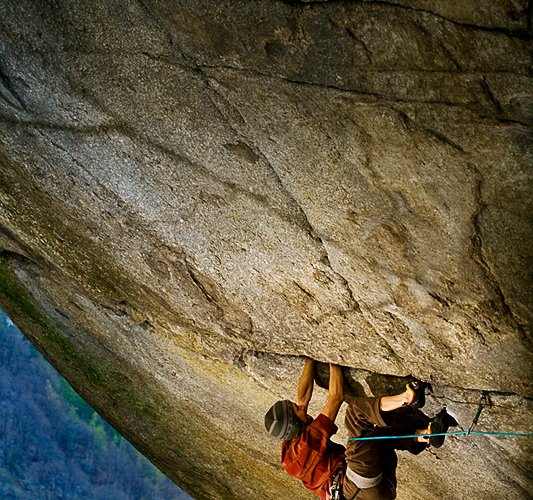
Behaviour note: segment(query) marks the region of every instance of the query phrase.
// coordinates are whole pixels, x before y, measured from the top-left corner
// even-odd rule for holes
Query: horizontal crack
[[[466,388],[455,386],[443,386],[438,388],[442,390],[452,389],[465,391],[475,393],[477,399],[472,401],[466,401],[455,399],[452,397],[444,395],[437,395],[433,393],[433,397],[438,400],[445,400],[457,404],[472,406],[477,406],[480,404],[480,400],[483,394],[487,395],[488,401],[484,406],[488,408],[492,407],[512,410],[516,410],[518,406],[512,406],[495,402],[491,400],[490,396],[495,396],[504,398],[515,397],[519,398],[524,401],[532,402],[533,398],[516,393],[498,391],[494,390],[489,390]]]
[[[388,0],[370,0],[371,3],[390,7],[394,9],[399,9],[426,14],[445,21],[460,27],[508,36],[526,40],[530,40],[532,34],[526,29],[511,30],[507,28],[499,27],[493,27],[458,21],[447,17],[434,11],[401,4]]]
[[[487,116],[483,112],[457,102],[435,99],[409,99],[386,95],[381,93],[354,89],[349,87],[297,79],[290,78],[282,75],[275,75],[248,68],[243,68],[226,65],[219,65],[201,64],[202,69],[224,70],[251,75],[258,77],[282,81],[292,84],[333,91],[353,97],[356,96],[361,98],[361,104],[366,104],[370,105],[375,104],[385,105],[400,104],[423,104],[439,106],[443,106],[454,109],[467,109],[478,115],[478,119],[489,120],[494,120],[494,116]],[[517,120],[498,116],[497,123],[520,125],[521,126],[527,126],[527,123]],[[451,73],[449,72],[438,71],[434,72],[422,71],[422,73],[438,73],[444,76]],[[476,73],[470,75],[490,75],[490,72]],[[409,71],[401,71],[398,73],[409,73]]]
[[[528,397],[517,393],[492,390],[487,390],[476,388],[468,388],[460,386],[442,385],[438,385],[434,382],[431,382],[434,389],[430,396],[438,400],[444,399],[453,403],[474,406],[479,405],[481,396],[484,394],[489,398],[486,408],[491,406],[497,408],[516,410],[516,406],[512,406],[496,403],[490,400],[490,396],[500,397],[504,398],[509,397],[516,397],[524,401],[533,402],[533,398]],[[353,375],[359,375],[364,378],[375,376],[382,377],[391,381],[399,381],[398,391],[404,389],[404,383],[411,381],[414,377],[410,375],[405,376],[386,373],[377,372],[362,368],[335,363],[346,371],[345,378],[348,377],[350,383],[357,382],[358,377]],[[238,359],[246,365],[246,357],[250,356],[259,358],[263,356],[271,358],[281,358],[306,359],[308,356],[300,354],[293,354],[281,353],[273,351],[250,349],[245,348],[241,352]],[[458,400],[448,396],[436,394],[436,389],[440,392],[451,390],[459,390],[471,393],[474,399],[471,401],[466,401]],[[317,364],[317,374],[329,361],[321,360],[315,360]]]

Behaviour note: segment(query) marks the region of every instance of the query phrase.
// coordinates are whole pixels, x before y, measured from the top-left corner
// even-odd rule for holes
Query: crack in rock
[[[395,9],[407,10],[408,11],[420,13],[423,15],[428,15],[433,17],[450,23],[457,26],[475,30],[508,36],[526,40],[529,40],[531,36],[529,30],[520,29],[516,30],[512,30],[500,27],[492,27],[458,21],[447,17],[434,11],[401,4],[388,0],[370,0],[370,3],[386,6]]]
[[[516,398],[520,401],[533,402],[533,399],[516,393],[465,387],[461,386],[439,385],[432,380],[433,389],[428,397],[432,397],[438,400],[445,400],[457,404],[468,406],[479,406],[481,396],[486,394],[488,401],[485,408],[493,407],[503,409],[515,410],[519,406],[502,403],[492,400],[491,396],[499,398]],[[377,372],[352,366],[339,364],[343,369],[348,391],[355,386],[358,391],[364,388],[357,383],[361,379],[367,379],[367,387],[375,386],[374,390],[379,390],[379,387],[387,385],[392,388],[397,386],[400,391],[407,382],[413,379],[412,375],[401,375]],[[282,359],[305,359],[305,356],[297,354],[290,354],[273,351],[250,349],[245,348],[241,351],[236,359],[239,367],[245,370],[255,379],[253,367],[247,360],[265,358],[267,363]],[[317,360],[316,383],[322,388],[327,389],[328,379],[327,361]],[[455,390],[469,392],[474,400],[460,400],[444,394],[438,396],[437,392],[442,393]]]
[[[347,279],[334,268],[332,264],[324,241],[317,233],[304,209],[286,185],[278,171],[263,152],[257,147],[258,151],[277,178],[284,191],[297,209],[301,220],[309,235],[319,246],[322,252],[321,261],[337,276],[348,295],[350,309],[357,313],[361,314],[361,309],[357,300],[355,299],[353,291]]]
[[[251,149],[258,157],[263,159],[266,165],[274,175],[278,184],[286,195],[297,212],[298,219],[302,226],[306,230],[313,240],[319,243],[323,253],[322,258],[323,263],[328,266],[339,279],[349,295],[350,309],[361,314],[361,309],[347,280],[338,272],[332,266],[324,241],[317,234],[304,209],[291,192],[276,169],[272,164],[268,158],[258,146]],[[232,109],[236,109],[236,111],[245,124],[244,118],[240,112],[226,97],[222,95],[209,83],[209,79],[205,77],[206,82],[210,89],[225,100]],[[247,139],[231,125],[222,110],[212,101],[219,113],[238,137]]]
[[[472,258],[477,262],[483,273],[488,283],[492,288],[498,299],[501,311],[504,315],[513,321],[513,325],[519,332],[526,346],[529,338],[524,327],[509,305],[504,293],[492,268],[485,255],[482,236],[482,231],[480,219],[487,206],[484,202],[482,192],[484,180],[480,172],[474,164],[468,163],[468,167],[474,175],[474,183],[473,188],[475,205],[476,207],[470,219],[473,230],[471,238],[472,246]]]
[[[472,109],[459,102],[443,99],[408,98],[395,96],[388,96],[382,93],[359,90],[350,87],[296,79],[281,75],[275,75],[248,68],[243,68],[227,65],[202,64],[198,66],[202,69],[223,70],[254,76],[258,78],[266,78],[291,84],[332,91],[351,98],[360,98],[356,101],[365,104],[373,104],[388,105],[391,107],[396,104],[406,104],[425,105],[444,106],[453,109],[466,109],[477,116],[480,120],[495,119],[495,116],[488,116],[481,110]],[[415,71],[406,71],[403,73],[417,73],[415,74],[440,73],[444,79],[449,74],[457,74],[457,72],[448,72],[440,70],[433,71],[421,70]],[[499,123],[506,123],[527,126],[528,124],[519,120],[504,118],[503,113],[496,117]],[[482,74],[477,72],[471,73],[465,73],[461,72],[461,74],[469,74],[475,76],[479,76]],[[381,70],[385,73],[389,70]],[[189,68],[193,70],[196,68]]]
[[[373,65],[374,64],[372,54],[365,42],[359,37],[355,34],[354,30],[347,26],[345,26],[345,30],[348,35],[351,38],[358,44],[362,47],[365,54],[368,59],[369,63]]]
[[[8,103],[15,108],[20,110],[27,111],[26,105],[13,84],[11,77],[9,77],[0,61],[0,94],[4,99]]]

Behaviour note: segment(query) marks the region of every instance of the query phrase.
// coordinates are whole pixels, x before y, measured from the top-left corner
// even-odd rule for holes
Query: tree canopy
[[[34,498],[39,499],[76,499],[83,498],[108,500],[151,499],[180,500],[190,498],[159,471],[93,410],[34,348],[4,313],[0,310],[0,497],[6,499]]]

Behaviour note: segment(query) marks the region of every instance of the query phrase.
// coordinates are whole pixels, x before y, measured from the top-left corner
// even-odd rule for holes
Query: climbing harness
[[[337,472],[332,480],[331,479],[331,484],[329,490],[329,500],[342,500],[342,487],[343,481],[342,481],[345,470],[344,468],[340,468]]]
[[[467,431],[454,431],[438,433],[423,434],[424,438],[428,438],[432,436],[465,435],[485,435],[505,437],[533,437],[533,433],[516,433],[492,431],[473,431],[478,422],[482,411],[490,402],[487,393],[483,392],[475,415],[471,424]],[[381,440],[392,439],[415,438],[422,436],[421,434],[412,434],[408,435],[391,435],[379,436],[357,437],[348,438],[348,441],[360,441]]]

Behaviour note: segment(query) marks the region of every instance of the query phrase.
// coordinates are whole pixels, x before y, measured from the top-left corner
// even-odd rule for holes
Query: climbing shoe
[[[436,434],[444,433],[448,431],[449,427],[457,426],[458,424],[454,417],[447,413],[446,408],[443,408],[434,418],[429,425],[429,434],[437,433]],[[441,447],[443,444],[446,436],[430,436],[430,445],[437,448]]]
[[[431,391],[431,384],[417,380],[416,379],[406,385],[407,390],[413,393],[413,399],[408,405],[417,408],[423,408],[425,404],[425,389],[429,387]]]

